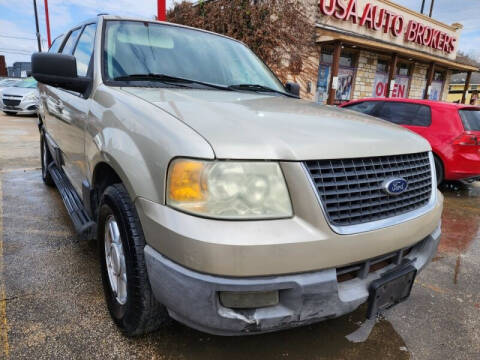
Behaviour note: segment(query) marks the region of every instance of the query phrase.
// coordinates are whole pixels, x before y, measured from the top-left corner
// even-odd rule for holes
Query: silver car
[[[38,103],[38,96],[37,81],[32,78],[27,78],[11,86],[1,90],[0,95],[1,97],[0,108],[5,114],[10,115],[21,114],[32,115],[37,113]]]
[[[17,83],[21,81],[22,81],[22,79],[16,78],[4,78],[0,79],[0,93],[3,89],[14,86]]]

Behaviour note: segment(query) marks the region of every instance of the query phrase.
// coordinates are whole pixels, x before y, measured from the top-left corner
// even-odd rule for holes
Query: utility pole
[[[166,0],[157,0],[157,20],[161,21],[165,21],[166,19]]]
[[[41,43],[41,39],[39,30],[39,26],[37,9],[36,0],[33,0],[34,11],[35,15],[36,30],[36,34],[38,45],[38,51],[41,52],[42,50]]]
[[[420,11],[423,16],[425,4],[425,0],[422,0],[421,11]]]
[[[46,19],[47,36],[48,42],[48,46],[50,49],[51,45],[51,39],[50,26],[49,17],[48,4],[48,0],[44,0],[45,13]]]
[[[431,0],[431,4],[430,8],[429,17],[432,17],[432,14],[435,0]]]

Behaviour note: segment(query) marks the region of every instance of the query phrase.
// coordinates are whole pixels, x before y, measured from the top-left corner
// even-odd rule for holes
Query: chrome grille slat
[[[329,221],[332,225],[339,226],[355,225],[388,218],[418,209],[427,204],[432,194],[432,183],[431,166],[428,152],[421,153],[391,156],[349,159],[321,160],[311,160],[304,163],[324,208]],[[383,191],[382,184],[385,179],[392,176],[401,177],[408,181],[408,189],[400,195],[390,195]]]

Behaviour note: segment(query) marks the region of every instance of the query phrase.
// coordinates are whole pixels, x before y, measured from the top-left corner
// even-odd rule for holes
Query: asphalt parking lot
[[[365,307],[344,317],[305,327],[271,334],[237,338],[217,337],[197,332],[173,321],[153,334],[133,339],[123,337],[111,321],[104,303],[95,243],[81,240],[76,236],[57,190],[43,186],[39,168],[39,138],[35,117],[0,116],[0,359],[218,359],[468,359],[480,359],[480,243],[480,184],[465,185],[458,183],[448,184],[442,188],[446,199],[443,220],[443,235],[438,253],[434,260],[418,278],[410,299],[391,310],[371,324],[364,322]],[[354,339],[365,341],[356,342],[346,337],[354,332]]]

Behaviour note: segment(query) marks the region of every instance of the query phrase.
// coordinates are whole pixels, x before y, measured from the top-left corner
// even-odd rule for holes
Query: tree
[[[309,18],[302,2],[289,0],[210,0],[192,4],[188,2],[177,3],[167,14],[167,21],[203,29],[225,35],[241,41],[251,48],[276,74],[283,81],[293,78],[309,68],[315,68],[316,64],[312,60],[312,54],[316,51],[314,39],[315,31],[314,25]]]

